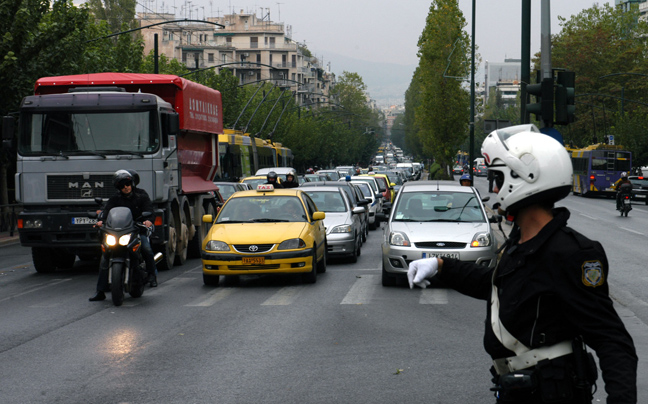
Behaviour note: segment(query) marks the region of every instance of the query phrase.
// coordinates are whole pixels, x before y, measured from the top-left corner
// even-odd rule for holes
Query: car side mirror
[[[490,200],[490,196],[486,196],[482,198],[481,197],[482,202],[486,202]]]

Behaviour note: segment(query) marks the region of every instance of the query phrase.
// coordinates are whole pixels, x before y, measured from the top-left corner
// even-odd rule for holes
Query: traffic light
[[[574,121],[575,107],[574,103],[575,93],[575,72],[565,71],[557,71],[557,85],[555,95],[555,108],[556,110],[555,123],[563,125],[566,125]]]
[[[532,113],[536,115],[536,119],[544,121],[550,127],[553,120],[553,102],[554,98],[553,85],[553,78],[545,78],[537,84],[526,85],[527,94],[535,96],[536,100],[536,103],[532,103],[526,104],[526,110],[528,113]],[[538,79],[540,79],[540,72],[538,72]]]

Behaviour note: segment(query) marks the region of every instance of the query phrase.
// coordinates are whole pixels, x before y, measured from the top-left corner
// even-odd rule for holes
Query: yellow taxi
[[[270,184],[259,184],[255,190],[237,192],[231,196],[223,206],[215,219],[210,215],[203,216],[203,222],[214,223],[203,242],[202,251],[203,280],[205,285],[218,285],[221,276],[230,276],[268,274],[301,274],[303,282],[316,283],[317,273],[326,272],[326,231],[324,223],[325,213],[318,210],[315,204],[307,194],[296,188],[290,189],[276,189]]]

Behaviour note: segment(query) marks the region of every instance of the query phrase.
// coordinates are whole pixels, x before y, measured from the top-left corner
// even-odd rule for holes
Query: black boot
[[[89,297],[89,301],[102,301],[106,299],[106,296],[104,292],[102,291],[97,291],[96,295],[90,298]]]
[[[156,287],[158,286],[157,279],[155,275],[150,275],[149,278],[150,281],[149,284],[150,287]]]

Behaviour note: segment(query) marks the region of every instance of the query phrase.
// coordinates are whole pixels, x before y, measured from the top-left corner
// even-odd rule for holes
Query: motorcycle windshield
[[[133,227],[133,219],[132,214],[129,208],[125,207],[116,207],[111,209],[106,220],[106,227],[109,229],[118,230],[116,231],[127,229]]]

